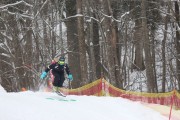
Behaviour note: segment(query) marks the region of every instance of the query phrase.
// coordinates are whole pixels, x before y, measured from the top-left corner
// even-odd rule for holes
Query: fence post
[[[100,82],[98,86],[98,96],[103,96],[103,79],[102,81],[103,78],[101,76],[100,81]]]
[[[175,88],[173,91],[173,94],[171,98],[171,105],[170,109],[169,120],[171,119],[172,109],[174,101],[175,93]]]
[[[102,81],[101,85],[102,83],[102,96],[106,95],[105,94],[105,81],[102,79],[104,78],[101,79]]]

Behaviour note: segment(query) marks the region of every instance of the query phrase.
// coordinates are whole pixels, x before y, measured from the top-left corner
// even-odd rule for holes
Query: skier
[[[47,73],[51,70],[54,77],[53,84],[53,91],[60,95],[62,95],[62,93],[60,91],[63,86],[63,84],[65,80],[65,72],[67,73],[68,77],[68,78],[71,82],[73,79],[73,77],[71,73],[70,72],[69,68],[67,64],[65,64],[65,59],[62,55],[62,57],[60,57],[58,62],[54,62],[45,69],[45,71],[43,71],[40,77],[42,79],[44,79],[47,75]]]

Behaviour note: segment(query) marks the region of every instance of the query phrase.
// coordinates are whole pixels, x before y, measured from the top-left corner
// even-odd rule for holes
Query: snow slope
[[[2,86],[0,84],[0,94],[2,92],[6,92]]]
[[[124,99],[120,98],[106,97],[84,96],[74,96],[72,95],[65,98],[59,96],[54,93],[40,92],[34,92],[28,91],[26,92],[12,93],[0,92],[0,120],[168,120],[168,118],[163,116],[158,112],[150,108],[146,107],[139,102],[134,102]]]
[[[169,117],[170,111],[170,105],[169,107],[167,106],[160,105],[156,104],[150,104],[144,103],[144,105],[154,110],[159,112],[160,113],[164,116]],[[172,109],[171,114],[171,120],[180,120],[180,110],[178,110]]]

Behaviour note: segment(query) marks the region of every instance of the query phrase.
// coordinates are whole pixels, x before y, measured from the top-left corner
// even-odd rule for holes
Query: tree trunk
[[[143,46],[142,31],[141,20],[137,19],[136,21],[135,19],[135,27],[134,38],[135,52],[135,58],[133,66],[132,64],[133,68],[134,69],[135,69],[139,71],[143,71],[145,68],[144,61],[143,52],[142,48],[143,50]]]
[[[151,51],[153,51],[149,48],[151,48],[150,46],[151,44],[149,39],[147,26],[146,13],[146,9],[144,8],[146,8],[145,4],[146,6],[146,1],[144,0],[142,0],[141,6],[142,8],[142,29],[143,33],[142,37],[144,41],[144,48],[145,54],[146,70],[147,82],[148,92],[152,93],[157,92],[155,88],[156,88],[154,82],[155,81],[154,78],[153,67],[152,62]]]
[[[176,60],[177,68],[176,66],[177,72],[177,77],[178,85],[179,91],[180,89],[180,30],[179,31],[178,26],[180,28],[180,21],[179,17],[180,19],[179,6],[177,1],[175,1],[175,11],[176,25],[177,23],[176,27],[177,25],[176,30],[176,44],[177,56]]]
[[[26,87],[25,85],[26,83],[24,79],[24,75],[23,62],[23,57],[22,53],[23,51],[19,41],[19,32],[17,22],[13,16],[12,15],[11,20],[9,23],[11,30],[12,30],[11,33],[13,40],[12,39],[13,43],[13,45],[12,43],[14,50],[14,59],[11,61],[14,62],[14,66],[15,64],[14,68],[15,72],[14,70],[16,76],[16,80],[15,80],[17,84],[17,86],[16,91],[20,91],[22,87]]]
[[[116,82],[117,83],[121,82],[120,81],[119,79],[120,79],[119,65],[117,54],[118,53],[117,50],[117,45],[116,47],[117,43],[116,44],[117,40],[117,35],[115,27],[115,23],[111,18],[105,17],[104,24],[106,32],[106,35],[105,44],[107,44],[107,65],[109,76],[109,82],[114,85],[117,86]],[[104,0],[103,2],[103,6],[104,14],[108,15],[109,16],[113,16],[113,14],[110,1],[108,0]]]
[[[168,18],[169,8],[168,6],[168,11],[165,18],[164,29],[165,29],[164,32],[164,38],[162,42],[162,65],[163,63],[162,67],[163,65],[162,78],[162,92],[166,92],[166,86],[165,88],[166,82],[166,67],[167,69],[166,64],[166,43],[167,37],[168,23]]]
[[[89,48],[89,68],[88,66],[89,70],[89,82],[93,82],[91,81],[96,80],[96,71],[95,58],[94,47],[93,40],[94,42],[93,37],[94,39],[93,35],[94,37],[93,32],[94,34],[93,29],[93,25],[94,21],[90,18],[89,19],[91,20],[87,22],[87,39],[88,43],[87,41]],[[87,15],[90,17],[93,17],[93,13],[91,11],[91,4],[92,6],[91,2],[93,1],[90,1],[86,0],[87,10]]]
[[[50,52],[51,52],[49,48],[50,48],[50,41],[48,37],[48,32],[49,34],[48,28],[47,30],[48,27],[46,23],[48,19],[47,14],[48,16],[48,5],[47,4],[43,7],[42,12],[42,17],[43,31],[43,41],[44,45],[43,43],[44,52],[43,50],[44,55],[43,53],[44,57],[43,63],[46,65],[49,57]],[[45,1],[47,0],[43,0],[43,4]]]
[[[32,30],[30,26],[31,24],[31,20],[27,19],[29,20],[26,20],[26,27],[27,29],[25,35],[26,33],[26,37],[25,41],[26,39],[25,52],[26,50],[25,55],[25,65],[29,66],[29,68],[32,68],[33,66],[32,61],[33,59],[32,50],[33,52],[32,47],[33,47],[32,40]],[[27,89],[32,87],[30,86],[33,86],[33,79],[31,69],[26,69],[26,74],[25,79],[26,83],[24,87]],[[34,89],[33,87],[32,89]]]
[[[72,83],[72,87],[75,88],[80,87],[79,83],[81,82],[81,73],[79,72],[80,70],[80,64],[81,66],[80,62],[79,47],[77,33],[77,18],[70,18],[68,19],[67,19],[65,23],[66,23],[67,29],[67,37],[68,51],[71,51],[68,54],[68,61],[71,73],[72,73],[74,81],[73,79]],[[76,6],[76,0],[66,0],[66,10],[67,10],[66,12],[67,18],[71,16],[77,15],[76,14],[76,9],[75,4]]]
[[[97,79],[101,78],[101,70],[100,55],[100,50],[99,35],[99,30],[98,23],[95,21],[93,21],[93,38],[94,52],[95,63],[96,71],[96,78],[99,78]],[[94,16],[96,19],[95,15]]]
[[[102,56],[100,50],[100,39],[99,30],[102,31],[102,27],[101,26],[100,28],[101,24],[94,20],[93,21],[93,41],[94,49],[94,53],[96,72],[96,78],[99,78],[97,79],[101,78],[103,73],[102,74],[103,68],[101,64],[101,60]],[[100,0],[92,0],[91,2],[91,6],[93,9],[94,10],[98,9],[99,12],[99,10],[101,5],[99,1]],[[99,19],[99,17],[96,11],[95,13],[94,11],[93,16],[95,19]]]
[[[118,22],[114,22],[112,23],[113,31],[114,44],[113,48],[114,46],[115,61],[115,69],[116,85],[117,87],[123,89],[123,84],[122,73],[120,69],[121,68],[121,64],[120,61],[121,57],[119,53],[120,49],[119,44],[118,44],[120,40],[119,40],[120,38],[118,34],[119,30],[118,32]],[[116,19],[118,19],[118,8],[115,6],[117,6],[119,2],[117,1],[113,1],[111,7],[112,5],[111,13],[112,11],[111,15]],[[127,25],[125,22],[126,25],[126,29],[127,28]],[[126,37],[127,39],[127,34],[125,36],[126,36],[125,39]],[[127,32],[127,29],[126,30],[126,34]]]
[[[84,30],[84,26],[83,13],[82,9],[83,3],[82,5],[82,0],[76,0],[77,4],[77,14],[78,14],[77,18],[78,34],[79,47],[80,61],[81,66],[80,64],[81,81],[80,84],[81,86],[86,84],[87,82],[87,63],[86,52],[85,41]]]

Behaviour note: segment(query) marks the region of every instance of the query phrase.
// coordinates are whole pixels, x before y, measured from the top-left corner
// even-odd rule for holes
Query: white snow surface
[[[4,88],[0,85],[0,94],[2,92],[6,92]]]
[[[80,96],[70,95],[66,97],[61,97],[54,93],[44,92],[39,92],[25,91],[27,92],[12,93],[0,92],[0,120],[168,120],[168,119],[152,109],[144,106],[139,102],[135,102],[125,99],[118,97],[107,97],[85,96]]]

